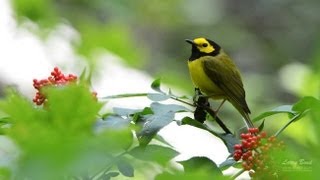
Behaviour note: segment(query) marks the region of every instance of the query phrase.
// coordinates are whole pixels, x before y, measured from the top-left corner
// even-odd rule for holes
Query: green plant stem
[[[147,93],[134,93],[130,94],[122,94],[114,95],[103,97],[101,98],[104,99],[115,99],[122,98],[137,97],[146,96],[149,94]]]
[[[245,172],[245,171],[246,170],[242,169],[230,178],[232,179],[232,180],[236,178],[241,175],[241,174]]]
[[[285,124],[282,128],[277,131],[274,135],[276,137],[281,133],[292,123],[301,115],[300,113],[291,118],[289,122]]]
[[[107,167],[106,167],[99,171],[89,178],[89,179],[93,180],[94,179],[98,179],[103,175],[109,171],[117,160],[119,158],[124,155],[128,153],[128,151],[125,151],[115,157],[113,159],[110,163],[108,163]]]
[[[207,112],[215,119],[218,124],[225,132],[225,133],[229,134],[233,134],[232,133],[222,121],[210,107],[204,107]]]
[[[133,93],[131,94],[122,94],[114,95],[103,97],[101,98],[104,99],[113,99],[124,98],[137,97],[148,96],[149,93]],[[180,98],[172,95],[170,95],[168,96],[172,99],[188,105],[194,107],[195,107],[195,105],[186,101],[179,99]],[[168,95],[164,93],[163,93],[161,94]]]

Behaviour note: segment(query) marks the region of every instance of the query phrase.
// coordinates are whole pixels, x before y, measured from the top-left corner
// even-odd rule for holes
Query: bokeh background
[[[48,74],[53,66],[58,65],[63,68],[80,72],[86,67],[94,73],[98,83],[105,82],[105,86],[97,85],[98,95],[102,91],[112,94],[122,93],[124,89],[128,92],[149,91],[148,86],[154,78],[161,77],[163,82],[174,91],[184,95],[193,96],[193,86],[190,80],[186,63],[190,53],[190,46],[184,42],[185,38],[206,37],[215,41],[222,46],[240,68],[247,93],[247,100],[254,116],[281,105],[294,103],[304,96],[313,96],[319,99],[320,91],[320,19],[319,14],[320,4],[318,0],[301,1],[297,0],[267,1],[259,0],[255,1],[207,0],[164,0],[160,1],[150,0],[89,0],[3,0],[2,5],[2,18],[0,34],[1,58],[0,86],[2,90],[5,85],[16,85],[22,91],[32,94],[31,86],[32,76],[36,78],[41,75]],[[318,137],[311,131],[305,130],[313,127],[311,122],[307,119],[292,125],[284,132],[285,138],[303,154],[308,144],[318,142]],[[240,116],[229,104],[220,113],[230,127],[241,127],[241,121],[234,123],[233,119]],[[275,131],[285,123],[286,115],[278,115],[271,118],[266,124],[266,128]],[[30,40],[39,46],[30,46]],[[13,65],[8,62],[16,60]],[[27,71],[33,75],[26,75]],[[112,78],[117,80],[111,83]]]

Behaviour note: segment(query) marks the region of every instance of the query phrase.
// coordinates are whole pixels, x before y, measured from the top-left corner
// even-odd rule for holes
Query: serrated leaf
[[[161,84],[161,79],[159,78],[155,80],[154,80],[151,85],[151,88],[156,91],[159,92],[163,93],[164,92],[160,89],[161,87],[160,88]]]
[[[132,165],[126,160],[123,158],[121,158],[117,163],[117,167],[120,173],[125,176],[128,177],[134,177],[134,169]]]
[[[138,159],[146,161],[151,161],[159,163],[159,164],[164,166],[167,163],[173,158],[178,155],[178,152],[171,148],[157,145],[149,145],[145,147],[141,147],[139,146],[132,149],[128,152],[130,155]]]
[[[267,111],[259,115],[253,119],[251,120],[254,122],[258,121],[272,115],[280,113],[287,113],[292,115],[296,115],[294,114],[298,113],[291,108],[294,106],[290,105],[282,105],[284,106],[280,106],[269,111]]]
[[[210,172],[213,176],[214,177],[218,175],[222,175],[222,173],[220,169],[218,167],[213,161],[206,157],[193,157],[188,160],[183,161],[179,161],[183,166],[186,173],[190,172],[199,171]]]
[[[170,97],[169,95],[156,93],[150,93],[146,96],[152,101],[164,101],[169,99]]]

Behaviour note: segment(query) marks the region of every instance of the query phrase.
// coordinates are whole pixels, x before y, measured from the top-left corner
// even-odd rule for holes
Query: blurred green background
[[[159,77],[172,88],[180,88],[191,96],[193,92],[193,87],[190,80],[186,63],[190,53],[190,47],[183,39],[202,36],[213,40],[220,44],[233,59],[241,70],[247,94],[247,100],[254,116],[283,104],[292,104],[304,96],[313,96],[319,99],[320,91],[320,23],[319,13],[320,2],[316,0],[301,1],[297,0],[268,1],[260,0],[253,1],[195,0],[164,0],[160,1],[152,0],[58,0],[12,0],[11,3],[18,21],[22,24],[27,18],[38,24],[40,28],[32,31],[45,39],[51,30],[61,23],[69,24],[78,31],[81,41],[73,43],[75,50],[86,57],[93,68],[98,66],[94,54],[97,49],[104,48],[121,57],[130,66],[146,72],[155,77]],[[309,143],[320,143],[315,131],[306,131],[307,128],[313,127],[312,122],[306,118],[285,131],[287,138],[303,152]],[[275,116],[275,120],[265,124],[267,128],[276,130],[284,124],[286,116]],[[221,115],[235,111],[230,107]]]

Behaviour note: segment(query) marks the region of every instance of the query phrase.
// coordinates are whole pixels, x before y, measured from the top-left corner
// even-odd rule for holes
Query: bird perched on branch
[[[186,38],[186,41],[192,45],[192,52],[190,57],[188,61],[188,65],[191,78],[195,86],[205,93],[208,98],[217,99],[222,99],[222,102],[216,111],[217,113],[225,101],[229,101],[239,112],[243,117],[248,128],[255,127],[250,119],[249,114],[251,113],[249,108],[245,99],[245,92],[242,81],[240,73],[237,67],[231,59],[218,44],[211,40],[204,38],[198,38],[191,40]]]

